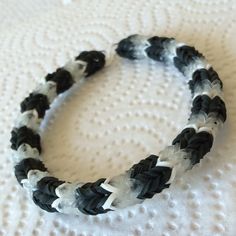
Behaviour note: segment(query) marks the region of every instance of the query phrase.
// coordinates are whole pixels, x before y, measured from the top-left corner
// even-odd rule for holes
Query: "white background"
[[[143,0],[137,1],[127,0],[123,1],[105,0],[75,0],[65,5],[62,1],[30,0],[19,1],[15,0],[1,0],[0,5],[0,147],[0,235],[9,236],[65,235],[96,236],[103,235],[188,236],[200,235],[204,236],[223,235],[232,236],[236,235],[236,178],[235,174],[236,160],[236,140],[235,136],[236,126],[236,48],[235,44],[236,30],[236,1],[218,0],[211,1],[197,0],[185,1]],[[47,213],[35,206],[18,184],[14,176],[9,139],[11,130],[21,101],[34,89],[38,82],[42,82],[46,74],[53,71],[83,50],[93,49],[109,51],[111,45],[124,37],[134,33],[175,37],[180,41],[194,46],[203,53],[219,74],[224,84],[225,98],[228,111],[228,119],[223,129],[219,132],[211,152],[195,167],[165,191],[140,205],[136,205],[119,211],[97,216],[88,216],[82,215],[77,217]],[[58,99],[46,116],[42,131],[43,158],[48,169],[57,177],[69,181],[80,180],[85,182],[121,173],[135,163],[152,153],[157,154],[164,147],[169,144],[186,123],[190,110],[190,93],[185,79],[173,67],[165,67],[158,63],[148,61],[132,62],[115,57],[112,65],[91,78],[80,88],[76,86]]]

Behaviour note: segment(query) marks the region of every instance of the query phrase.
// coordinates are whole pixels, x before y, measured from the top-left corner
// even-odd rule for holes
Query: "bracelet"
[[[222,92],[223,85],[217,73],[205,60],[204,56],[193,47],[178,42],[173,38],[155,36],[151,38],[135,34],[123,39],[118,43],[115,51],[119,56],[132,60],[144,59],[148,57],[156,61],[161,61],[165,63],[171,63],[187,78],[192,97],[191,114],[185,127],[176,137],[170,145],[156,155],[150,155],[121,174],[110,178],[101,178],[94,182],[84,183],[79,182],[75,183],[63,181],[51,175],[40,158],[41,148],[39,130],[41,122],[54,99],[60,94],[72,87],[75,82],[79,82],[103,68],[106,64],[104,51],[83,51],[75,58],[45,77],[45,83],[41,84],[21,102],[21,110],[11,132],[11,147],[14,151],[15,176],[20,185],[28,192],[36,205],[49,212],[58,212],[68,214],[78,215],[82,213],[86,214],[95,215],[122,208],[142,202],[147,198],[152,198],[156,193],[160,193],[163,189],[168,188],[175,179],[191,168],[202,159],[204,155],[210,151],[217,131],[226,120],[226,110]]]

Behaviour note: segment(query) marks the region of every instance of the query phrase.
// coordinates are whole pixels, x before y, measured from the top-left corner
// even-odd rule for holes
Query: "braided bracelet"
[[[21,102],[21,110],[11,134],[11,147],[14,151],[15,171],[16,178],[20,185],[29,192],[35,204],[49,212],[58,212],[77,215],[81,213],[95,215],[122,208],[141,202],[147,198],[152,198],[154,194],[159,193],[164,189],[169,187],[173,180],[191,168],[202,159],[204,155],[210,151],[216,132],[226,120],[226,110],[223,98],[222,83],[218,75],[210,65],[206,63],[205,58],[194,48],[178,42],[173,38],[155,36],[150,38],[138,35],[132,35],[118,42],[116,51],[119,56],[132,60],[141,59],[148,57],[156,61],[162,61],[166,63],[173,63],[176,68],[187,77],[192,96],[192,104],[191,113],[187,124],[179,135],[173,140],[172,144],[168,146],[157,155],[151,155],[142,160],[120,175],[110,178],[101,178],[94,182],[86,183],[73,183],[60,180],[50,174],[40,158],[41,150],[39,128],[42,120],[56,96],[71,88],[74,83],[82,80],[103,68],[105,64],[105,54],[101,51],[83,51],[72,61],[45,77],[45,83],[41,84]]]

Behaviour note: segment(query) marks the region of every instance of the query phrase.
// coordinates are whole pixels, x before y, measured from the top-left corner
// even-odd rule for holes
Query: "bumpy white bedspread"
[[[236,236],[236,177],[235,173],[236,161],[236,67],[236,0],[184,0],[141,0],[137,1],[129,0],[78,0],[66,1],[26,0],[22,1],[12,0],[1,0],[0,5],[0,153],[0,235],[9,236],[49,235],[114,236],[118,235],[173,236],[192,236],[196,235],[207,236]],[[14,176],[9,139],[12,126],[19,108],[19,104],[46,74],[63,65],[68,59],[77,55],[80,51],[90,49],[109,50],[110,46],[124,37],[136,33],[148,35],[170,36],[194,46],[205,55],[219,74],[224,84],[225,98],[228,110],[228,120],[218,135],[212,150],[198,165],[162,193],[143,203],[119,211],[97,216],[88,216],[82,215],[77,217],[47,213],[36,207],[16,181]],[[168,145],[185,124],[190,110],[190,94],[187,84],[183,82],[183,77],[172,68],[153,62],[131,62],[115,57],[112,65],[91,78],[81,88],[75,87],[60,98],[48,113],[42,133],[43,157],[48,168],[54,175],[61,179],[91,181],[104,177],[118,174],[152,153],[156,154],[164,147]]]

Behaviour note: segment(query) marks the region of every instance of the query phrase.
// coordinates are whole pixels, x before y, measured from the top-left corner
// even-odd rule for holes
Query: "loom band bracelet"
[[[160,152],[159,156],[151,155],[134,165],[123,174],[109,178],[103,178],[91,183],[73,183],[62,181],[50,175],[40,158],[41,151],[40,138],[37,132],[41,121],[50,105],[57,95],[66,91],[75,83],[93,74],[105,66],[105,55],[100,51],[84,51],[73,61],[68,62],[65,66],[46,76],[46,83],[28,96],[21,104],[21,116],[17,126],[12,130],[11,146],[18,156],[15,168],[15,174],[19,183],[30,192],[35,204],[49,212],[59,212],[69,214],[80,214],[80,212],[93,215],[104,213],[139,203],[168,187],[179,176],[191,168],[202,159],[205,154],[210,151],[214,139],[212,129],[216,130],[226,119],[226,110],[224,102],[220,95],[223,85],[217,73],[205,61],[202,55],[193,48],[176,42],[173,38],[160,37],[156,36],[149,38],[137,35],[132,35],[118,42],[116,50],[118,55],[132,60],[150,58],[157,61],[170,62],[189,79],[190,75],[189,87],[193,96],[197,89],[198,95],[193,100],[189,125],[180,132],[170,145]],[[209,84],[214,84],[220,85],[220,90],[215,90],[214,86],[208,86],[207,95],[204,90],[207,79]]]

